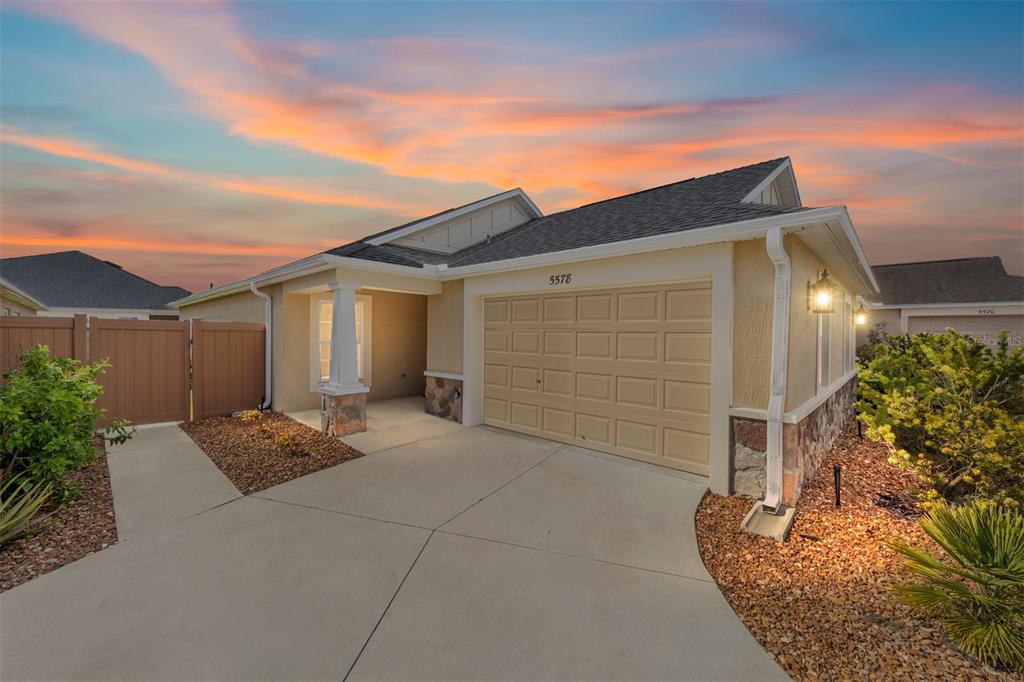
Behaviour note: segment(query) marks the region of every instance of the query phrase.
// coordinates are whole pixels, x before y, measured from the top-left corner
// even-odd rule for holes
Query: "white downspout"
[[[782,448],[783,440],[783,412],[785,407],[789,340],[790,293],[791,287],[791,263],[784,247],[782,229],[777,227],[768,230],[766,234],[767,253],[774,265],[775,275],[772,332],[771,391],[768,405],[767,422],[766,496],[762,503],[764,511],[778,515],[781,505],[783,470]]]
[[[257,289],[254,282],[250,282],[250,289],[253,294],[264,300],[265,304],[264,320],[265,328],[265,378],[264,399],[258,408],[262,410],[268,409],[272,403],[271,399],[272,391],[272,298],[267,294]]]

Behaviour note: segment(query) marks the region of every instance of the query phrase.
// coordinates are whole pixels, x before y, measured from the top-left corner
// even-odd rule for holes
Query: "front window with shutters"
[[[329,381],[333,307],[333,301],[329,298],[321,298],[316,300],[314,323],[314,332],[316,341],[315,348],[316,377],[320,384]],[[355,305],[357,366],[360,382],[367,383],[366,361],[367,355],[366,349],[367,343],[367,317],[368,297],[359,296]]]

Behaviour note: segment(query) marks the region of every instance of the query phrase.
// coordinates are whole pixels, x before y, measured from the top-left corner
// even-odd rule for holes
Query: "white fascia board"
[[[864,252],[863,247],[854,228],[847,209],[845,206],[840,206],[841,210],[841,214],[840,218],[846,240],[849,242],[853,249],[858,262],[856,270],[866,275],[865,282],[870,290],[875,294],[880,294],[880,289],[871,267]]]
[[[324,254],[327,261],[336,267],[390,274],[396,274],[427,279],[437,279],[436,266],[429,265],[417,266],[409,266],[334,255]]]
[[[844,209],[838,205],[770,216],[762,218],[634,239],[491,262],[452,268],[438,267],[442,280],[458,279],[469,276],[537,267],[545,265],[628,255],[729,241],[736,241],[761,237],[769,228],[778,227],[787,230],[839,219]]]
[[[261,273],[252,277],[237,281],[185,297],[168,303],[170,307],[181,307],[224,296],[249,290],[250,284],[265,285],[307,274],[311,274],[335,266],[323,260],[327,254],[316,254]]]
[[[0,290],[3,290],[4,296],[22,305],[38,310],[47,310],[47,306],[5,279],[0,278]]]
[[[998,311],[1016,312],[1018,308],[1024,306],[1024,301],[1010,301],[988,302],[958,302],[927,304],[874,304],[866,302],[867,308],[875,310],[882,310],[891,309],[912,311],[923,310],[933,312],[937,309],[949,309],[954,310],[983,307],[996,309]],[[966,315],[970,313],[958,313]]]
[[[540,210],[522,189],[516,188],[466,205],[455,210],[441,214],[435,217],[417,222],[405,228],[398,230],[367,240],[369,244],[377,246],[397,240],[415,233],[458,218],[462,216],[511,198],[516,198],[522,201],[534,218],[540,217],[544,214]]]
[[[788,173],[790,178],[798,206],[802,206],[802,202],[800,196],[795,176],[790,158],[786,157],[774,171],[773,171],[742,199],[740,203],[753,203],[755,198],[759,196],[777,177],[784,173]]]

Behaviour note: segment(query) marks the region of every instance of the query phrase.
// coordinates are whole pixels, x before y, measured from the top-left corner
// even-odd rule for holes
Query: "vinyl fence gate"
[[[263,324],[225,322],[100,319],[77,315],[73,318],[26,316],[0,316],[0,374],[14,367],[24,350],[41,343],[47,345],[53,355],[73,358],[85,362],[107,359],[111,365],[99,378],[104,390],[97,404],[109,412],[99,426],[105,426],[115,419],[125,418],[134,424],[169,422],[223,415],[258,406],[264,397],[265,357],[265,333]]]

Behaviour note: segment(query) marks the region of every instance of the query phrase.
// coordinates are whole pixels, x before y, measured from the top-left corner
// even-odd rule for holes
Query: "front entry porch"
[[[417,441],[458,431],[463,428],[460,424],[424,412],[424,399],[421,395],[369,402],[366,407],[366,431],[341,437],[342,441],[359,451],[368,454],[397,447]],[[290,417],[317,430],[321,429],[321,411],[316,409],[285,413]]]

